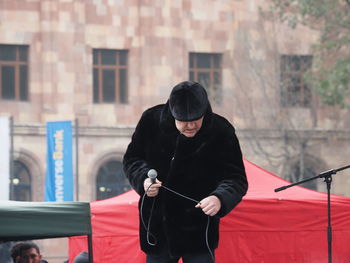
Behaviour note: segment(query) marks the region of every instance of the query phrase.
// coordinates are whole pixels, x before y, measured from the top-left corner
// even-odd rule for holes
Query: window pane
[[[2,69],[1,73],[2,75],[2,84],[1,82],[2,88],[2,98],[5,99],[15,99],[15,68],[11,66],[3,66]]]
[[[121,162],[115,161],[110,161],[108,162],[104,165],[104,167],[106,172],[111,171],[117,171],[121,169],[122,169],[122,165]]]
[[[214,82],[212,90],[213,91],[212,96],[212,101],[213,99],[215,103],[219,105],[222,103],[222,97],[221,80],[221,74],[218,72],[214,72]]]
[[[15,61],[16,59],[16,46],[6,45],[0,45],[0,60],[5,61]]]
[[[96,180],[96,199],[99,200],[109,198],[118,195],[127,191],[131,189],[130,185],[127,180],[124,174],[121,162],[117,161],[109,161],[102,166],[99,170]]]
[[[212,57],[208,54],[199,54],[197,57],[197,67],[200,68],[210,68],[210,57]]]
[[[17,178],[21,184],[26,184],[26,185],[30,184],[31,181],[28,169],[23,163],[19,161],[15,161],[14,164],[14,170],[15,178]]]
[[[28,61],[28,47],[26,46],[19,46],[19,60],[22,61],[26,61],[24,62]]]
[[[14,199],[12,200],[21,201],[31,201],[30,190],[30,185],[16,185],[15,187],[14,185],[14,190],[15,194],[14,195]]]
[[[303,105],[307,106],[311,106],[311,102],[312,96],[311,90],[308,85],[304,84],[304,90]]]
[[[117,161],[111,161],[106,164],[106,165],[110,175],[112,175],[104,182],[113,183],[121,183],[123,184],[127,182],[126,178],[124,175],[123,170],[123,166],[121,162]]]
[[[205,87],[207,91],[210,86],[210,74],[208,73],[198,73],[198,82]]]
[[[93,64],[96,65],[98,64],[98,57],[99,51],[97,50],[93,50]]]
[[[103,70],[102,75],[103,73],[103,101],[106,102],[114,102],[116,101],[115,84],[115,71],[113,70]]]
[[[12,200],[21,201],[31,201],[31,176],[29,170],[22,162],[18,161],[14,161],[14,177],[12,178],[11,185],[11,198]]]
[[[294,75],[296,76],[291,76],[289,85],[291,88],[292,86],[295,91],[299,90],[300,92],[301,86],[301,75]]]
[[[104,65],[116,65],[116,51],[114,50],[101,50],[101,63]]]
[[[286,103],[290,106],[295,106],[299,105],[299,94],[295,88],[296,87],[290,87],[287,89],[286,96]]]
[[[189,74],[189,80],[191,81],[195,81],[194,73],[191,71]]]
[[[300,60],[298,56],[292,56],[288,58],[288,67],[287,69],[291,71],[300,71]]]
[[[127,71],[125,69],[121,69],[119,72],[120,75],[118,76],[120,77],[119,80],[120,80],[119,85],[119,89],[120,87],[119,93],[120,103],[126,103],[127,101]]]
[[[312,61],[312,57],[310,56],[291,56],[287,57],[287,69],[291,71],[297,72],[304,71],[304,72],[310,68],[311,66]]]
[[[219,54],[215,54],[217,55],[213,55],[213,65],[214,63],[213,67],[216,68],[221,68],[221,55]]]
[[[20,66],[20,101],[21,99],[23,101],[28,100],[28,79],[27,66]]]
[[[99,84],[99,78],[98,71],[97,69],[93,69],[93,101],[94,103],[98,103],[99,101],[99,87],[98,82]]]
[[[312,62],[312,57],[310,56],[301,56],[300,59],[301,67],[303,71],[304,71],[308,70],[311,66]]]
[[[195,66],[195,56],[192,52],[191,54],[190,52],[189,63],[190,68],[194,68]]]
[[[214,72],[214,89],[217,89],[221,87],[221,74],[218,72]]]
[[[120,51],[119,54],[119,65],[121,65],[126,66],[127,64],[127,51]]]

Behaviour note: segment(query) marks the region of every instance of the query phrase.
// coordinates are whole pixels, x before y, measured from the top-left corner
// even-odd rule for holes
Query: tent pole
[[[88,236],[88,251],[89,259],[89,263],[93,263],[93,253],[92,238],[92,234],[91,234],[89,235]]]

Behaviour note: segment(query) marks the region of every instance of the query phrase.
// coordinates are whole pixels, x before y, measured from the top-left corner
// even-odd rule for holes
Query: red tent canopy
[[[328,255],[327,242],[327,195],[298,186],[292,187],[283,191],[275,193],[274,189],[290,183],[278,177],[245,160],[245,164],[249,185],[248,193],[240,204],[228,215],[222,219],[220,229],[220,239],[219,248],[216,252],[216,263],[230,263],[234,262],[247,263],[289,263],[293,262],[298,263],[326,263]],[[139,247],[138,232],[138,212],[137,205],[139,197],[133,190],[124,194],[108,199],[91,203],[93,238],[94,262],[101,263],[145,262],[145,256]],[[348,246],[350,239],[350,198],[331,195],[332,228],[333,240],[333,263],[340,263],[350,262],[350,250]],[[71,237],[69,243],[70,255],[71,259],[82,250],[86,250],[86,241],[81,237]]]

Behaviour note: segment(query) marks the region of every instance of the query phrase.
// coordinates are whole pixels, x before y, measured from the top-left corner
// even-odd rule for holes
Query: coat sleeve
[[[242,199],[242,197],[247,193],[248,185],[241,150],[238,139],[232,126],[228,124],[227,129],[228,133],[225,132],[225,136],[221,136],[218,140],[217,147],[218,154],[217,155],[217,165],[218,169],[217,173],[219,184],[212,194],[218,197],[221,202],[221,208],[218,214],[219,218],[228,214]]]
[[[123,167],[125,174],[128,179],[130,184],[135,191],[140,195],[144,195],[144,189],[143,185],[144,181],[147,177],[147,173],[150,168],[145,159],[146,159],[145,149],[147,141],[146,141],[149,136],[150,118],[147,117],[146,111],[142,116],[136,127],[130,143],[123,158]]]

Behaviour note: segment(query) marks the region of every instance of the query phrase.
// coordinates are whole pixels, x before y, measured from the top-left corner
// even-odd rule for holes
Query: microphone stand
[[[328,223],[327,232],[328,254],[328,263],[332,263],[332,236],[331,215],[330,194],[330,192],[332,179],[332,175],[335,174],[340,171],[350,168],[350,165],[345,166],[337,169],[333,169],[326,171],[322,172],[318,175],[301,181],[284,186],[275,189],[274,191],[277,192],[284,190],[293,186],[301,184],[318,178],[324,178],[324,182],[326,182],[327,188],[327,209]]]

